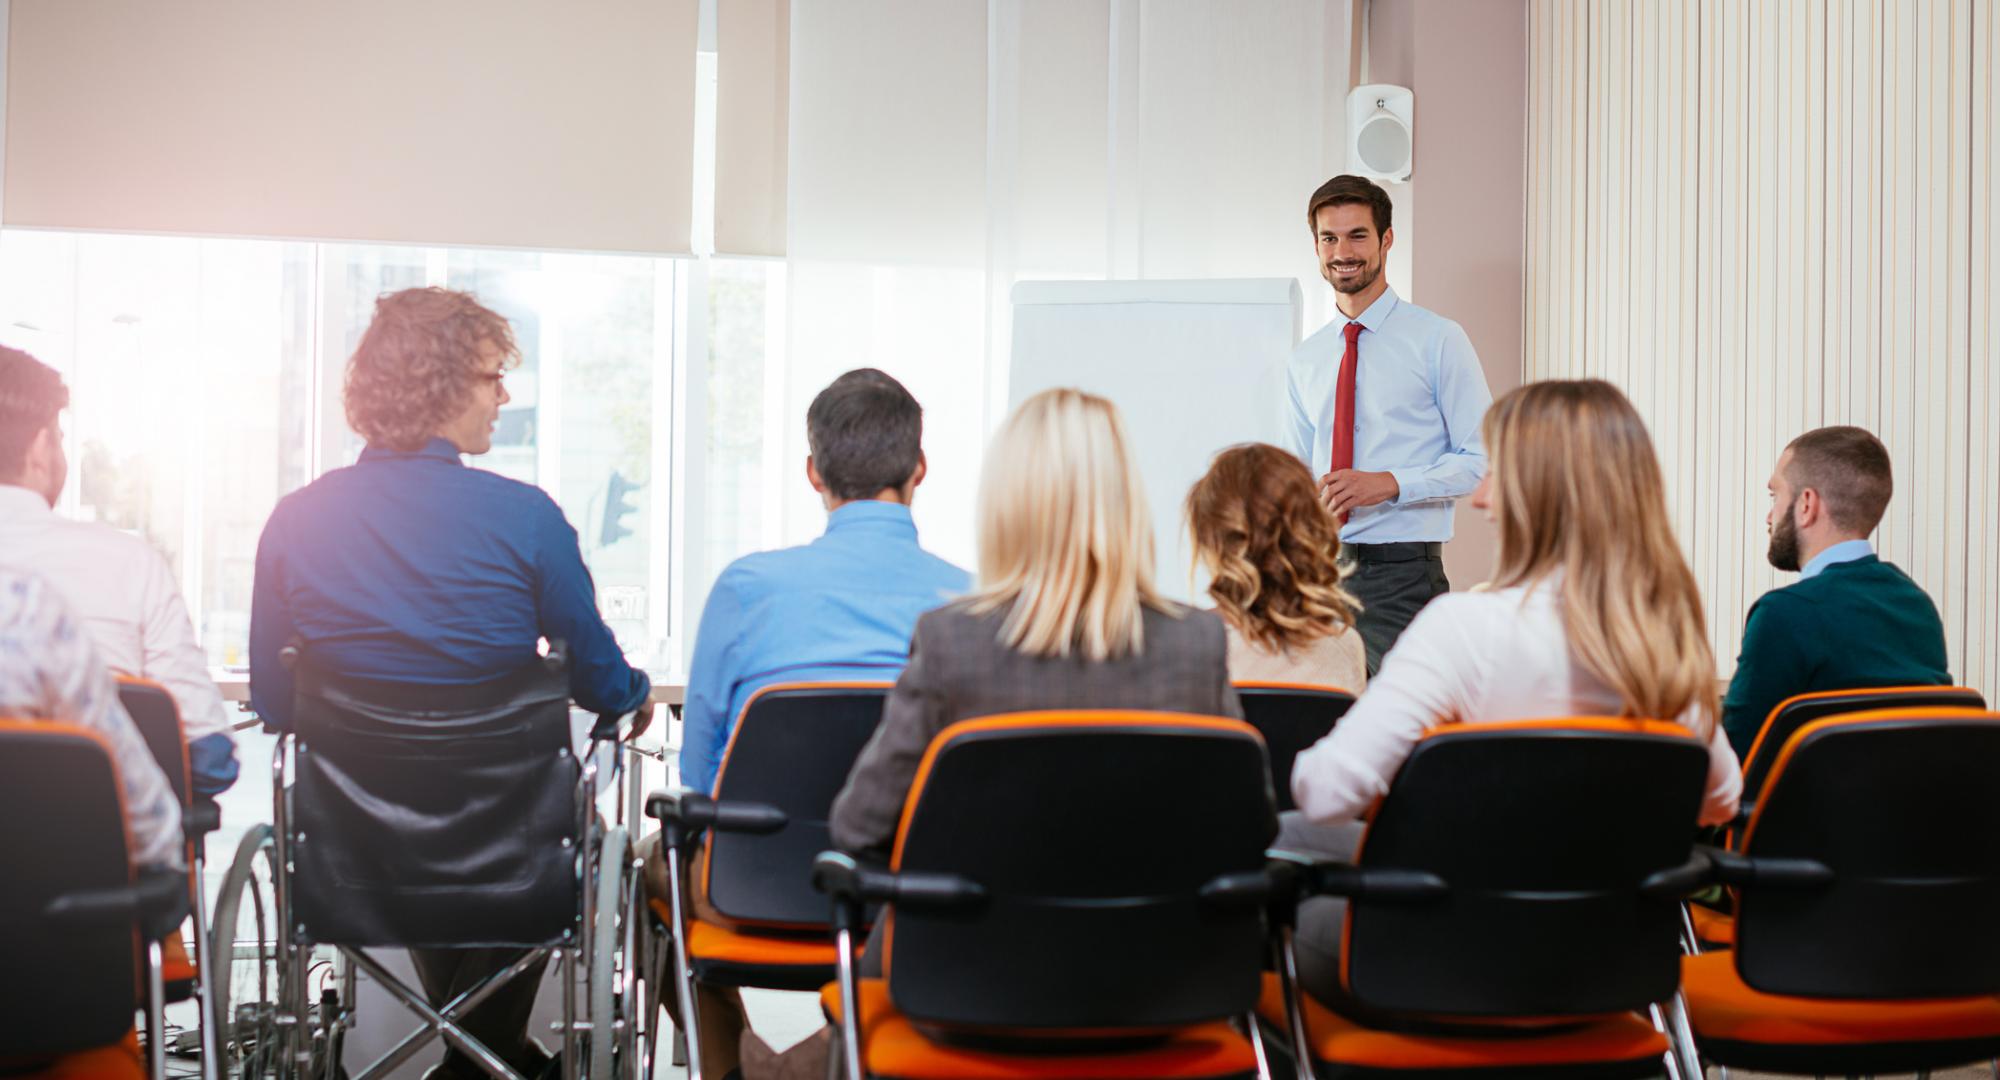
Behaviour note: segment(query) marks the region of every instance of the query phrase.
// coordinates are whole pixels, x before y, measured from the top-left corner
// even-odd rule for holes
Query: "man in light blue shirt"
[[[711,792],[734,722],[748,699],[760,688],[780,682],[894,679],[906,662],[917,615],[969,590],[969,574],[920,547],[909,504],[927,469],[921,449],[921,407],[896,380],[872,368],[842,375],[816,397],[808,411],[808,478],[830,512],[826,533],[809,545],[745,556],[726,568],[712,587],[697,631],[684,708],[680,777],[683,786]]]
[[[684,704],[680,784],[700,792],[713,792],[735,722],[749,699],[767,685],[806,681],[894,680],[906,663],[917,616],[969,590],[970,575],[920,547],[909,506],[927,468],[921,448],[922,408],[900,383],[876,369],[848,371],[823,390],[809,406],[807,478],[830,513],[826,532],[808,545],[744,556],[725,568],[710,590],[697,632]],[[738,1070],[738,1049],[748,1018],[737,990],[703,985],[697,988],[703,1080],[720,1080]],[[656,841],[645,844],[649,893],[667,896],[666,865]],[[712,921],[721,920],[697,893],[695,913]]]
[[[1370,676],[1405,627],[1431,598],[1450,589],[1442,564],[1442,545],[1453,536],[1453,501],[1473,491],[1488,466],[1479,426],[1492,398],[1476,353],[1459,324],[1398,298],[1383,275],[1384,259],[1394,240],[1390,199],[1381,187],[1359,176],[1336,176],[1313,194],[1308,214],[1323,275],[1336,292],[1338,316],[1296,348],[1288,368],[1288,395],[1282,437],[1320,479],[1321,502],[1342,519],[1343,556],[1353,562],[1345,587],[1363,604],[1359,622]]]

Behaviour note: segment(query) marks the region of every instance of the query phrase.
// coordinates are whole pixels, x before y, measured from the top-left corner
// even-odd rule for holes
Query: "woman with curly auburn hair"
[[[1208,592],[1228,627],[1229,667],[1233,679],[1309,683],[1360,691],[1366,679],[1365,648],[1354,627],[1359,605],[1341,586],[1339,524],[1320,502],[1309,470],[1294,456],[1269,444],[1251,443],[1224,449],[1187,496],[1186,513],[1197,559],[1211,577]]]
[[[442,436],[469,455],[488,452],[499,407],[509,400],[501,379],[521,359],[509,323],[468,294],[436,287],[406,289],[378,298],[373,321],[347,364],[343,401],[349,425],[372,447],[408,452],[421,450],[433,436]],[[491,402],[483,392],[489,384],[493,391]]]

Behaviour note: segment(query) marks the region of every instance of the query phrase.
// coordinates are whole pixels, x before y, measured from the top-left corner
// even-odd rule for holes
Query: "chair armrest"
[[[42,912],[51,925],[65,929],[101,929],[136,924],[146,940],[159,940],[174,932],[186,918],[189,910],[188,879],[184,871],[166,869],[142,870],[133,884],[116,887],[75,891],[54,897]]]
[[[790,820],[784,811],[768,804],[736,800],[718,801],[707,795],[685,788],[654,791],[646,800],[645,813],[661,821],[663,837],[677,846],[690,845],[705,829],[762,835],[778,832]]]
[[[940,911],[969,909],[987,901],[987,890],[976,881],[953,873],[895,871],[864,865],[848,854],[827,850],[815,858],[812,876],[814,888],[829,895],[834,902],[836,925],[860,926],[863,906],[873,902],[888,902],[910,910]]]
[[[1713,881],[1714,869],[1713,862],[1704,848],[1696,847],[1681,865],[1658,871],[1643,879],[1637,890],[1648,898],[1679,899],[1701,890]]]
[[[1437,875],[1425,871],[1383,867],[1361,867],[1339,861],[1315,861],[1296,853],[1274,850],[1266,852],[1270,858],[1290,864],[1298,878],[1297,898],[1302,900],[1314,895],[1328,895],[1390,903],[1424,903],[1441,899],[1449,893],[1449,885]]]
[[[1697,849],[1712,865],[1711,880],[1721,884],[1742,887],[1770,887],[1784,889],[1819,889],[1831,884],[1834,879],[1833,871],[1823,863],[1809,859],[1753,857],[1724,849],[1704,846]]]
[[[183,833],[188,840],[193,841],[208,833],[216,831],[219,827],[221,818],[219,806],[213,799],[197,797],[190,806],[184,808],[182,816]]]

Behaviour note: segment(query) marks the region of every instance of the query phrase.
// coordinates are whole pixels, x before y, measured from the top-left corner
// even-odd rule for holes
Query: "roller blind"
[[[604,0],[565,6],[537,0],[340,0],[336,3],[276,3],[260,0],[19,0],[11,4],[7,69],[4,223],[15,226],[681,254],[689,249],[695,0]]]
[[[723,255],[780,256],[785,254],[787,188],[786,184],[790,47],[790,0],[717,0],[717,49],[715,249]]]

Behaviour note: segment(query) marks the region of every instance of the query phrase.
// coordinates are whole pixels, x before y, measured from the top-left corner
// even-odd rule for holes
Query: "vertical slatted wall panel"
[[[2000,684],[2000,232],[2000,14],[1982,0],[1640,0],[1607,6],[1580,0],[1530,0],[1527,377],[1598,376],[1620,384],[1649,420],[1668,478],[1674,519],[1706,596],[1717,657],[1732,668],[1746,608],[1764,591],[1790,580],[1765,563],[1765,481],[1784,442],[1823,424],[1855,423],[1878,433],[1896,461],[1898,491],[1875,542],[1934,596],[1945,619],[1953,673],[1994,695]]]

